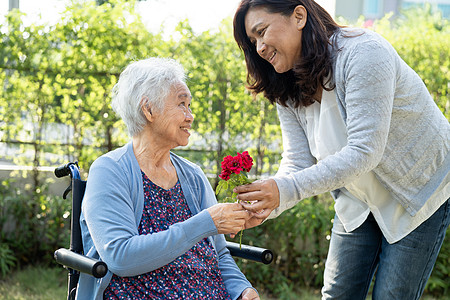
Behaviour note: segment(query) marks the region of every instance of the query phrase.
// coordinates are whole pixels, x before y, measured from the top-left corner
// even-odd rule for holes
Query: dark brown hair
[[[284,106],[289,99],[293,100],[296,107],[301,105],[308,106],[314,102],[313,97],[320,86],[327,90],[331,90],[325,87],[325,79],[332,74],[332,63],[329,49],[331,36],[341,28],[325,10],[313,0],[242,0],[235,14],[233,23],[234,29],[234,37],[239,47],[243,50],[248,72],[247,77],[248,89],[257,94],[263,92],[264,96],[272,103],[278,103]],[[302,33],[301,61],[290,70],[284,73],[277,73],[271,64],[258,55],[255,45],[250,42],[245,29],[245,16],[250,8],[262,6],[270,13],[279,13],[285,16],[290,16],[298,5],[304,6],[308,14],[306,23]]]

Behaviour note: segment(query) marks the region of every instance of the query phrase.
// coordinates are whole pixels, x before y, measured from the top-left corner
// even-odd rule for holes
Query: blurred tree
[[[160,35],[154,35],[145,30],[139,15],[134,11],[134,2],[113,1],[100,7],[93,1],[87,2],[72,2],[63,14],[60,22],[53,26],[43,25],[24,26],[22,20],[23,14],[16,10],[10,13],[1,28],[0,36],[2,40],[0,67],[4,70],[0,76],[3,88],[0,92],[0,111],[2,115],[0,126],[2,139],[10,142],[21,141],[22,152],[34,151],[33,163],[24,156],[13,156],[17,164],[37,166],[50,163],[41,158],[42,147],[46,147],[46,153],[62,154],[69,153],[68,160],[78,159],[87,165],[100,154],[127,140],[124,126],[117,126],[120,121],[110,109],[110,92],[120,72],[130,61],[150,56],[164,55],[167,48]],[[55,131],[64,132],[65,141],[51,139]],[[69,130],[61,128],[60,123],[69,126]],[[27,143],[35,148],[30,149]]]

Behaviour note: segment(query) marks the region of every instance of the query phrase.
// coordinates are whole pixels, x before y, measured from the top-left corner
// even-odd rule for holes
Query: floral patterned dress
[[[231,299],[225,288],[218,265],[218,258],[212,245],[206,237],[185,253],[167,265],[153,271],[133,277],[120,277],[114,274],[104,293],[104,299]],[[145,174],[141,171],[143,177],[144,195],[144,206],[143,213],[138,230],[140,235],[151,234],[168,229],[173,224],[184,221],[192,216],[179,182],[168,191],[151,182]]]

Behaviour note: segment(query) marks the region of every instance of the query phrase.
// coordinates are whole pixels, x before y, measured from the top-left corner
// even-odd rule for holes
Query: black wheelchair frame
[[[68,188],[64,191],[63,198],[66,199],[69,192],[72,192],[71,234],[70,235],[70,249],[62,248],[55,251],[54,257],[57,262],[65,267],[68,271],[68,300],[75,299],[77,284],[78,284],[80,272],[88,274],[97,278],[102,278],[107,274],[108,268],[105,262],[87,257],[83,255],[83,249],[80,224],[81,205],[86,186],[86,181],[82,180],[80,174],[77,162],[70,162],[55,169],[55,176],[59,178],[67,176],[71,176],[71,182]],[[227,241],[227,246],[231,255],[237,257],[267,264],[271,263],[274,257],[272,250],[246,245],[240,245],[237,243]]]

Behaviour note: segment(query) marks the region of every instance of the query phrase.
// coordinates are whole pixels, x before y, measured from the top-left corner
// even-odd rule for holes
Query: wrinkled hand
[[[268,179],[264,180],[258,180],[250,184],[239,186],[232,190],[239,195],[236,197],[240,200],[243,207],[252,213],[250,217],[245,224],[245,228],[251,228],[261,224],[262,221],[267,218],[274,209],[278,207],[280,203],[278,186],[273,179]]]
[[[249,219],[250,215],[244,208],[240,203],[221,203],[212,206],[207,209],[211,216],[217,229],[219,234],[230,234],[234,235],[244,228],[245,223]]]
[[[260,298],[255,290],[251,288],[248,288],[244,290],[239,298],[239,299],[244,300],[260,300]]]
[[[250,217],[246,222],[245,225],[245,229],[247,229],[255,227],[259,225],[263,222],[265,218],[262,218],[257,214],[252,213]],[[233,236],[232,237],[233,239]]]

